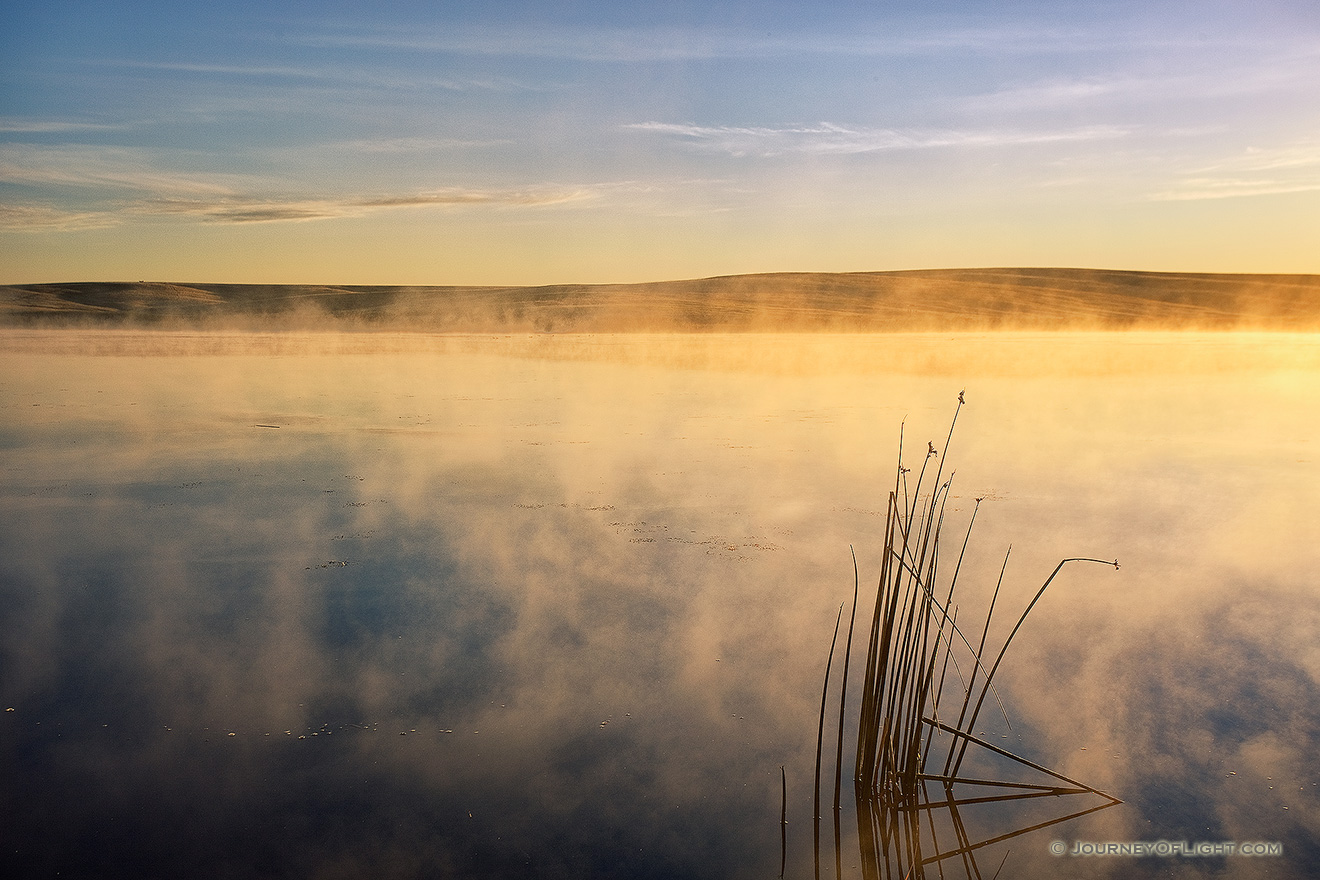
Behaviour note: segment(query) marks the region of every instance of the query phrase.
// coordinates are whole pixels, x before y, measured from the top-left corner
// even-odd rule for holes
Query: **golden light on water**
[[[911,461],[932,442],[954,473],[949,528],[961,533],[975,498],[983,498],[960,587],[970,607],[984,601],[1011,544],[1004,602],[1017,609],[1063,556],[1119,558],[1121,571],[1069,570],[1034,611],[1000,677],[1017,747],[1134,805],[1095,816],[1074,833],[1092,839],[1141,837],[1155,783],[1193,786],[1229,836],[1267,835],[1284,803],[1255,778],[1305,766],[1306,719],[1293,710],[1320,682],[1320,619],[1310,582],[1320,538],[1309,510],[1320,493],[1319,418],[1309,400],[1320,383],[1320,340],[1304,334],[567,335],[269,334],[5,331],[0,362],[7,508],[14,513],[5,540],[24,543],[23,582],[46,585],[5,636],[15,656],[29,658],[15,694],[52,686],[38,658],[60,650],[63,623],[82,600],[65,569],[111,578],[134,615],[120,622],[112,656],[132,665],[163,722],[150,748],[163,757],[186,725],[169,706],[245,737],[267,730],[320,730],[324,705],[352,705],[363,756],[445,798],[533,773],[549,799],[564,785],[608,788],[624,776],[608,751],[575,776],[552,770],[581,728],[630,738],[665,803],[698,803],[716,785],[753,793],[778,814],[778,766],[809,767],[824,650],[838,605],[851,597],[851,545],[866,585],[879,569],[878,536],[902,429]],[[1229,734],[1206,728],[1201,713],[1225,687],[1273,728]],[[428,735],[471,728],[470,740],[422,750],[409,735],[386,747],[363,731],[397,729]],[[1207,756],[1238,772],[1233,792],[1199,777]],[[1252,656],[1251,666],[1218,665],[1220,642]],[[943,445],[959,392],[967,396],[950,449]],[[1023,876],[1049,869],[1022,853]],[[794,804],[804,798],[802,773],[790,777]]]

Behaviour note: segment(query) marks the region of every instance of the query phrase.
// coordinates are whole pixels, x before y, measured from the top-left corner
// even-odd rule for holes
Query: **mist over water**
[[[1320,339],[1300,334],[1150,334],[469,336],[9,331],[0,338],[0,703],[4,860],[29,875],[766,877],[779,873],[779,766],[788,774],[789,877],[811,876],[811,780],[821,676],[838,605],[851,597],[853,545],[864,589],[874,582],[901,424],[914,461],[932,440],[955,473],[950,527],[961,534],[975,498],[984,498],[960,582],[970,614],[981,614],[1010,543],[1003,632],[1063,556],[1118,557],[1122,569],[1069,568],[1034,610],[997,678],[1008,718],[986,716],[986,735],[1024,756],[1123,798],[1124,805],[1014,841],[981,861],[1011,877],[1278,876],[1320,870],[1320,622],[1317,440]],[[1050,840],[1281,841],[1282,858],[1081,859],[1049,855]],[[959,390],[968,397],[949,451],[943,445]],[[972,820],[991,835],[1009,818],[989,812]]]

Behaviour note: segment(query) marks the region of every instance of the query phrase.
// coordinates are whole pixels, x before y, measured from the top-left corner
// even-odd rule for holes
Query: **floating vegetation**
[[[944,477],[945,457],[930,443],[913,485],[903,461],[901,433],[898,467],[886,511],[883,558],[861,680],[862,695],[855,711],[854,791],[861,864],[865,880],[911,880],[961,871],[969,878],[983,876],[975,858],[984,847],[1122,803],[1119,799],[1003,749],[973,733],[990,696],[1007,723],[1007,714],[994,686],[994,678],[1015,636],[1038,601],[1065,566],[1078,561],[1118,566],[1117,561],[1078,557],[1061,560],[1030,601],[997,651],[986,645],[1004,573],[1002,568],[979,634],[959,627],[955,598],[959,575],[981,499],[977,499],[951,575],[941,587],[941,542],[953,476]],[[975,839],[963,814],[972,806],[1068,796],[1077,798],[1064,813]],[[846,639],[837,710],[832,811],[836,878],[842,876],[841,806],[846,732],[849,726],[847,691],[860,582],[854,553],[854,596]],[[816,753],[814,816],[815,877],[820,878],[822,774],[830,678],[842,619],[841,605],[825,670]],[[1030,781],[990,779],[968,773],[969,766],[997,762],[1030,773]],[[965,397],[961,392],[945,445],[946,454]]]
[[[351,564],[348,560],[328,560],[319,564],[306,566],[304,570],[335,568],[338,567],[346,567]]]

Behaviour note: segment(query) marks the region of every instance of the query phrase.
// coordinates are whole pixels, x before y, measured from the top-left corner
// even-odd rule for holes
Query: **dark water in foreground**
[[[0,860],[19,876],[172,877],[366,876],[777,877],[780,866],[780,765],[788,777],[789,877],[811,876],[811,782],[821,675],[838,604],[851,596],[853,544],[865,584],[875,579],[882,514],[903,418],[912,455],[942,443],[959,389],[968,394],[949,459],[957,473],[950,516],[960,533],[975,497],[985,497],[963,571],[968,610],[983,608],[1010,543],[1004,602],[1018,611],[1062,556],[1119,557],[1123,568],[1069,570],[1031,615],[999,676],[1007,716],[987,719],[988,738],[1124,799],[1124,805],[992,849],[979,862],[1010,877],[1303,876],[1320,873],[1320,572],[1319,341],[1313,337],[1198,336],[413,338],[106,336],[11,333],[0,339]],[[1050,841],[1280,842],[1283,856],[1083,859],[1049,854]],[[1014,817],[988,812],[973,821],[991,835]]]

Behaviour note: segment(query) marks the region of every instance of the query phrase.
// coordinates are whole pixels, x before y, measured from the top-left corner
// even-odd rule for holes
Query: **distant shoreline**
[[[118,327],[256,330],[343,330],[466,333],[804,332],[903,332],[1025,330],[1256,330],[1308,332],[1320,330],[1320,275],[1164,273],[1111,270],[1002,268],[848,273],[771,273],[649,283],[504,287],[451,286],[271,285],[154,282],[81,282],[0,286],[0,327]]]

